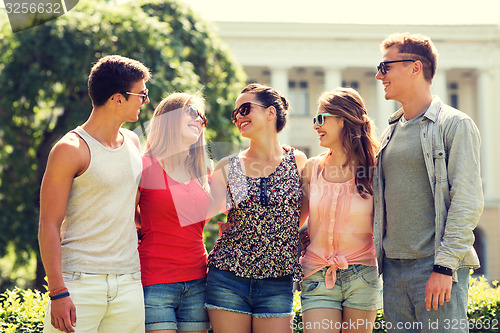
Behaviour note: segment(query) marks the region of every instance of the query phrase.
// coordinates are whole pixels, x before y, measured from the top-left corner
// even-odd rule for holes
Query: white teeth
[[[201,133],[200,132],[200,128],[199,130],[198,126],[194,125],[188,125],[188,127],[196,131],[197,134]]]

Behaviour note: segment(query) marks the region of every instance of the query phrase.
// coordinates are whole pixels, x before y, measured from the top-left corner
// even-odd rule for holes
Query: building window
[[[473,232],[475,237],[475,241],[473,245],[476,252],[479,258],[480,263],[481,267],[475,270],[474,269],[474,274],[477,275],[483,275],[486,273],[487,269],[487,262],[485,256],[485,255],[484,232],[480,228],[476,228]]]
[[[459,86],[457,82],[451,82],[449,85],[449,90],[448,88],[449,93],[449,97],[450,105],[455,108],[458,109],[459,107],[459,100],[458,96]]]
[[[346,80],[342,81],[342,87],[348,87],[357,90],[359,89],[359,82],[357,81],[344,81]]]
[[[289,90],[288,92],[289,96],[289,100],[291,108],[290,115],[299,117],[303,116],[307,116],[310,114],[309,107],[309,86],[307,81],[289,81]]]

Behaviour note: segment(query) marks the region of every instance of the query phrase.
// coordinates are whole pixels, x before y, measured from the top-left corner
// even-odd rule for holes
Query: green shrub
[[[42,332],[43,328],[43,320],[48,298],[47,294],[38,291],[24,290],[17,288],[12,291],[7,290],[6,292],[0,295],[0,303],[2,307],[0,310],[0,331],[8,333],[21,332]],[[496,280],[491,286],[483,276],[479,278],[471,278],[471,283],[469,289],[468,320],[469,329],[471,333],[478,333],[499,332],[500,328],[500,289]],[[300,301],[300,293],[296,292],[294,296],[294,307],[295,317],[292,323],[293,333],[301,333],[303,328]],[[373,333],[380,333],[385,332],[383,325],[384,322],[383,311],[378,311]]]
[[[8,290],[4,293],[0,295],[0,303],[2,306],[0,310],[0,331],[5,333],[24,332],[43,332],[43,323],[48,297],[46,293],[42,293],[38,291],[26,290],[16,288],[12,291]]]
[[[496,332],[500,332],[500,289],[497,281],[492,282],[493,287],[491,287],[484,276],[477,279],[472,278],[469,290],[469,301],[468,308],[469,328],[471,333]]]

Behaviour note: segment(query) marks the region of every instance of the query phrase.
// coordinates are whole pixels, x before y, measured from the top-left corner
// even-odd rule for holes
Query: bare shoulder
[[[123,128],[120,129],[123,134],[128,136],[139,150],[140,147],[140,141],[136,133],[130,130]]]
[[[311,177],[315,162],[320,158],[319,156],[315,156],[308,159],[307,160],[302,171],[302,176],[306,178],[306,179],[310,179]]]
[[[296,162],[299,169],[302,169],[306,163],[307,159],[307,156],[301,151],[297,149],[294,149],[294,153]]]
[[[60,139],[53,147],[49,155],[47,168],[56,170],[59,172],[76,175],[80,173],[87,168],[90,162],[90,152],[88,147],[84,140],[74,132],[69,132]]]

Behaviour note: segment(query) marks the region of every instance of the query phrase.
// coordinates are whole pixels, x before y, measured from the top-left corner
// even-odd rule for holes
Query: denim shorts
[[[206,278],[183,282],[158,284],[143,287],[145,304],[145,322],[146,331],[151,330],[166,330],[189,331],[195,331],[206,330],[210,328],[209,318],[204,306],[206,290]]]
[[[337,278],[333,289],[326,289],[325,276],[328,267],[324,268],[303,280],[301,283],[301,301],[302,311],[320,308],[328,308],[341,310],[345,307],[362,310],[377,310],[382,308],[382,280],[378,275],[378,271],[376,266],[357,265],[349,265],[346,270],[337,270],[336,273]]]
[[[282,317],[286,317],[293,314],[293,280],[292,276],[287,276],[276,278],[255,279],[239,277],[232,272],[220,270],[210,266],[207,278],[207,294],[206,307],[209,309],[218,309],[250,315],[257,318]]]

